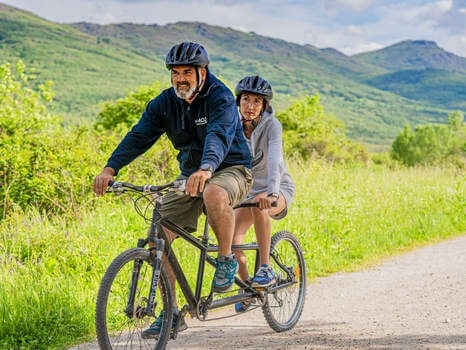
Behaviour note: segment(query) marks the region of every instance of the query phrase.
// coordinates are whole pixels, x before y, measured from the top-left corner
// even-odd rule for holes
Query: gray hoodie
[[[282,128],[281,124],[275,116],[273,109],[271,112],[264,112],[258,124],[251,134],[251,138],[247,142],[253,157],[252,165],[253,185],[247,198],[251,198],[260,193],[266,192],[268,194],[276,193],[277,194],[281,193],[285,197],[288,208],[294,195],[295,187],[284,161],[282,145]]]

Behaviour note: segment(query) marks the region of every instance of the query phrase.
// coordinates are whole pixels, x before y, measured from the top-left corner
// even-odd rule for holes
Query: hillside
[[[437,106],[449,109],[466,110],[466,58],[460,57],[441,49],[435,42],[423,40],[407,40],[376,51],[358,54],[352,57],[362,64],[375,65],[385,70],[385,72],[372,74],[361,81],[379,89],[391,92],[426,105]]]
[[[433,41],[421,40],[408,40],[389,46],[379,50],[353,55],[352,57],[359,62],[377,66],[392,72],[395,71],[411,70],[434,69],[448,71],[456,71],[466,73],[466,58],[460,57],[446,51],[441,48]]]
[[[30,13],[18,10],[8,6],[0,4],[0,50],[1,64],[8,62],[13,65],[20,59],[26,63],[26,68],[37,77],[37,84],[48,80],[54,82],[54,90],[56,94],[55,112],[63,116],[66,121],[88,121],[96,116],[99,110],[99,105],[102,101],[116,98],[122,96],[138,85],[149,84],[155,79],[161,79],[162,75],[156,75],[164,69],[162,63],[152,60],[128,50],[123,50],[119,47],[108,45],[99,45],[94,37],[74,29],[70,26],[55,24],[42,19]]]
[[[278,110],[286,107],[294,100],[306,95],[319,94],[325,110],[344,121],[348,129],[348,137],[374,145],[389,145],[405,124],[415,125],[431,122],[444,122],[452,106],[462,106],[464,77],[464,71],[455,71],[450,80],[446,75],[444,84],[457,84],[458,88],[443,97],[434,91],[413,89],[408,80],[398,80],[397,70],[372,61],[371,57],[380,53],[375,52],[349,57],[333,49],[319,49],[310,45],[299,45],[280,40],[226,28],[193,22],[181,22],[163,26],[123,23],[103,26],[89,23],[58,24],[41,19],[33,14],[0,4],[0,52],[3,61],[14,63],[21,58],[30,69],[35,69],[40,82],[47,80],[54,80],[57,97],[54,109],[69,122],[93,120],[102,101],[119,98],[139,85],[148,85],[155,80],[168,83],[168,75],[163,63],[166,52],[174,43],[184,40],[198,41],[204,44],[211,56],[211,70],[233,88],[238,79],[247,74],[261,74],[270,80],[276,93],[275,103]],[[404,49],[405,55],[409,57],[410,47],[409,42]],[[390,76],[397,87],[385,83]],[[403,65],[400,70],[408,68]]]

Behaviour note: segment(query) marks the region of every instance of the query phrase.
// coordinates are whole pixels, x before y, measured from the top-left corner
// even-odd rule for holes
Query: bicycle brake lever
[[[176,191],[185,192],[187,179],[178,179],[173,182],[173,187],[169,190],[172,191]]]
[[[113,192],[117,194],[120,194],[124,192],[124,190],[121,182],[113,182],[109,188],[108,187],[107,192]]]

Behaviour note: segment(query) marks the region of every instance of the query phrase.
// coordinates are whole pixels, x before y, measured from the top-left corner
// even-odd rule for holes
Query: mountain
[[[32,14],[0,3],[0,64],[7,63],[14,65],[19,59],[26,63],[27,72],[35,76],[37,84],[52,80],[54,84],[53,88],[56,94],[56,100],[52,108],[66,120],[81,121],[85,122],[95,117],[100,109],[100,103],[106,100],[115,99],[124,95],[132,89],[140,85],[148,85],[155,80],[166,79],[165,69],[163,64],[134,52],[114,45],[98,45],[95,37],[79,31],[67,25],[58,24],[44,20]]]
[[[412,100],[428,105],[457,110],[466,110],[466,58],[460,57],[441,49],[435,42],[423,40],[407,40],[373,52],[363,53],[353,56],[358,62],[378,66],[386,72],[374,74],[361,81],[376,88],[394,93]]]
[[[174,43],[186,40],[201,42],[209,52],[211,59],[210,69],[232,88],[239,79],[248,74],[259,74],[271,81],[275,92],[274,103],[278,111],[306,95],[319,94],[325,111],[346,122],[349,137],[373,145],[389,145],[404,126],[446,121],[448,112],[463,106],[465,86],[464,59],[444,51],[429,41],[407,41],[382,50],[349,56],[330,48],[320,49],[310,45],[298,45],[281,40],[197,22],[179,22],[162,26],[127,23],[100,25],[89,23],[59,24],[47,21],[33,14],[0,3],[0,56],[4,62],[14,63],[19,59],[23,60],[28,68],[34,71],[39,83],[48,80],[54,81],[56,94],[55,111],[64,117],[67,122],[88,122],[94,119],[103,101],[118,99],[141,85],[149,85],[155,80],[169,84],[169,76],[164,64],[165,54]],[[416,55],[425,59],[419,64],[409,58]],[[436,89],[440,86],[444,87],[442,94]],[[437,75],[442,71],[450,74]],[[418,88],[419,80],[423,88]]]
[[[375,51],[357,54],[352,57],[358,61],[377,66],[392,72],[395,71],[411,70],[434,69],[448,71],[456,71],[466,73],[466,58],[457,56],[442,49],[434,41],[420,40],[407,40]]]

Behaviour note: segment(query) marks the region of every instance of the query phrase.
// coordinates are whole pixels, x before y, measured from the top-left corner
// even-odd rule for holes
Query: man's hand
[[[199,194],[203,192],[208,179],[212,178],[212,172],[209,170],[197,170],[197,171],[190,175],[186,183],[186,191],[185,189],[186,194],[191,195],[189,196],[195,197],[199,196]]]
[[[106,192],[109,182],[114,180],[115,169],[109,167],[105,167],[99,175],[94,179],[93,188],[94,193],[98,196],[103,196]]]

